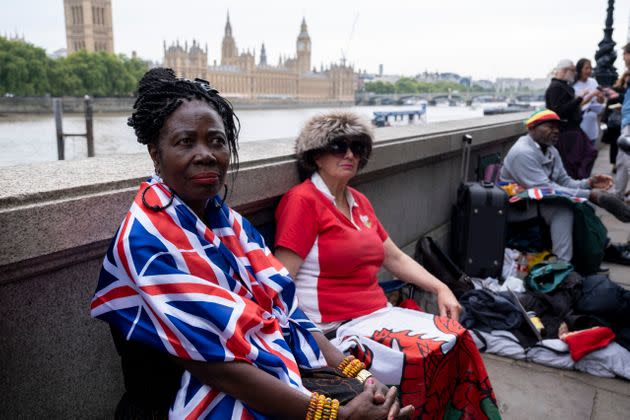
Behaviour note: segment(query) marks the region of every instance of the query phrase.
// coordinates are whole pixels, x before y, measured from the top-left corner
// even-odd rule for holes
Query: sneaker
[[[623,245],[616,245],[612,244],[605,248],[604,261],[614,263],[625,265],[630,265],[630,250]]]

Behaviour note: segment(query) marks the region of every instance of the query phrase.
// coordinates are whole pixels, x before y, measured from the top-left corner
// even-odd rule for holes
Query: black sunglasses
[[[346,155],[348,149],[351,150],[353,155],[362,158],[366,158],[368,152],[366,144],[360,140],[356,140],[350,141],[342,138],[338,138],[333,140],[327,144],[324,148],[325,151],[337,157],[342,157]]]

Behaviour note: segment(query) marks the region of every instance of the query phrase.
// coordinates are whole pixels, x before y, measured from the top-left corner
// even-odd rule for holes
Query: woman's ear
[[[151,158],[154,164],[154,166],[156,173],[159,173],[159,150],[156,144],[148,144],[148,151]]]
[[[319,163],[323,155],[321,154],[323,153],[314,153],[312,159],[314,167],[314,170],[318,171],[321,167]]]

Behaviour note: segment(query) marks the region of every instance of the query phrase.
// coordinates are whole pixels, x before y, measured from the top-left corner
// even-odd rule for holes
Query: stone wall
[[[119,362],[106,324],[89,318],[89,304],[105,249],[127,210],[140,181],[151,173],[152,165],[147,155],[122,155],[75,161],[65,161],[0,169],[0,324],[1,350],[0,412],[6,418],[110,418],[123,389]],[[379,129],[372,159],[355,180],[354,185],[369,197],[381,221],[395,242],[408,251],[422,234],[431,233],[443,244],[447,241],[450,210],[459,181],[462,135],[468,132],[474,136],[471,174],[474,169],[477,155],[498,152],[504,154],[515,139],[523,133],[522,114],[516,114],[437,124]],[[241,167],[227,201],[258,225],[267,225],[272,221],[273,209],[281,195],[298,181],[290,138],[247,143],[241,148]]]

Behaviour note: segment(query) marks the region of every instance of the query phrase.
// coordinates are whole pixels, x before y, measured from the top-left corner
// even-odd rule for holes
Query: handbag
[[[573,267],[570,263],[560,260],[552,262],[548,261],[537,264],[531,269],[525,280],[526,287],[531,290],[544,293],[549,293],[556,289],[569,275],[573,271]]]
[[[470,277],[463,272],[440,248],[430,236],[424,236],[417,241],[415,250],[414,259],[428,271],[448,286],[458,300],[466,292],[475,288]]]
[[[330,398],[339,400],[340,405],[344,405],[361,393],[365,387],[358,379],[347,377],[337,370],[330,367],[323,367],[314,369],[306,369],[300,368],[300,373],[302,378],[302,382],[305,388],[312,392],[323,394]]]

